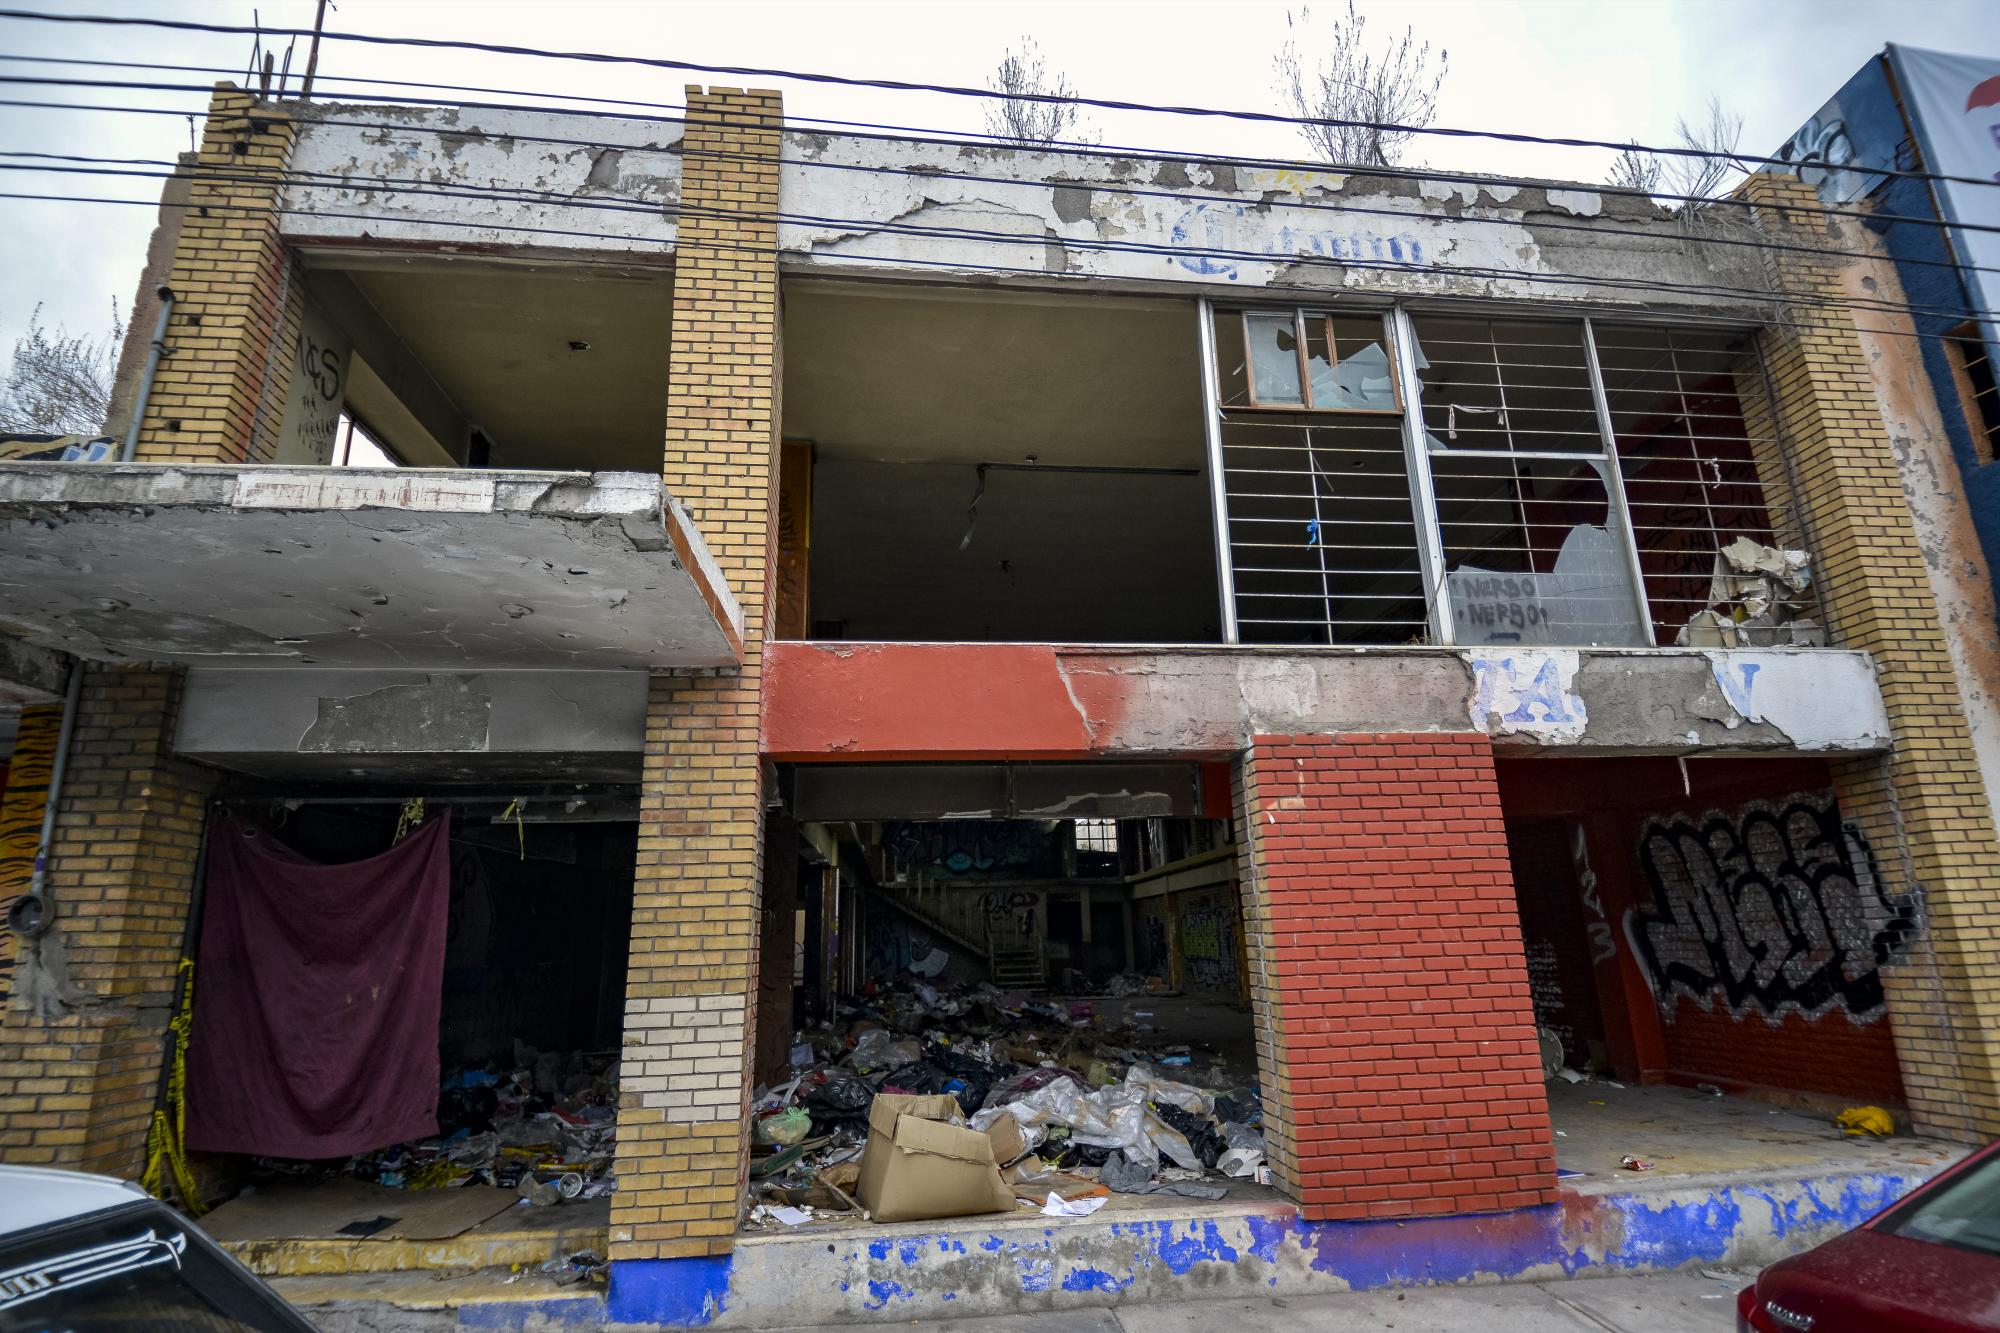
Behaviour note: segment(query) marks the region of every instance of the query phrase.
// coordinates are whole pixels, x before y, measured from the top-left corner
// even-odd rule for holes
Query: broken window
[[[1383,321],[1378,315],[1344,315],[1308,310],[1252,311],[1241,313],[1243,364],[1230,377],[1221,402],[1225,408],[1294,409],[1318,412],[1400,412],[1400,401]]]
[[[1119,842],[1117,821],[1109,819],[1079,819],[1074,822],[1075,844],[1079,851],[1109,853],[1116,854],[1119,850]]]
[[[1427,630],[1423,583],[1389,337],[1382,317],[1287,312],[1224,312],[1214,316],[1222,456],[1238,638],[1245,643],[1376,644],[1422,640]],[[1295,401],[1289,409],[1273,404],[1287,390]]]
[[[1444,584],[1456,642],[1483,645],[1637,646],[1651,642],[1641,624],[1615,467],[1609,462],[1592,389],[1586,326],[1581,323],[1420,317],[1414,320],[1423,441],[1431,475]]]
[[[1766,425],[1755,437],[1746,422],[1744,402],[1762,400],[1760,373],[1747,335],[1675,328],[1602,324],[1593,329],[1655,642],[1763,646],[1817,641],[1816,613],[1811,610],[1803,559],[1794,559],[1767,589],[1763,576],[1748,570],[1749,586],[1723,552],[1771,551],[1783,546],[1769,514],[1756,456],[1776,457],[1777,448]]]

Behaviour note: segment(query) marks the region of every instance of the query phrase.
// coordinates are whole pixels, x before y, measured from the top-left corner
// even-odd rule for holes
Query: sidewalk
[[[1199,1301],[1124,1306],[1108,1309],[949,1321],[919,1321],[894,1325],[908,1333],[1203,1333],[1226,1328],[1232,1333],[1367,1333],[1389,1329],[1401,1333],[1733,1333],[1735,1294],[1753,1274],[1732,1271],[1724,1281],[1692,1274],[1431,1288],[1284,1299]],[[768,1330],[772,1333],[807,1333],[805,1328]]]

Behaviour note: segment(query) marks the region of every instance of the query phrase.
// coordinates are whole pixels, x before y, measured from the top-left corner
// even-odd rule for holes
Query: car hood
[[[1812,1320],[1809,1333],[1875,1333],[1890,1328],[1917,1333],[1961,1333],[1965,1330],[2000,1330],[2000,1258],[1861,1228],[1766,1269],[1756,1282],[1757,1298]]]

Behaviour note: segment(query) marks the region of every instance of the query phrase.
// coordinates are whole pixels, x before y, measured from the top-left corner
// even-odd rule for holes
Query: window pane
[[[1715,593],[1719,551],[1746,536],[1759,545],[1780,546],[1756,466],[1757,448],[1775,457],[1775,440],[1754,441],[1745,419],[1745,396],[1760,394],[1754,357],[1742,336],[1701,331],[1601,324],[1595,327],[1615,441],[1657,643],[1677,643],[1693,618],[1708,610]],[[1793,629],[1752,624],[1735,631],[1751,646],[1778,646],[1798,642]]]
[[[1293,316],[1289,313],[1278,315],[1252,313],[1244,316],[1254,397],[1258,403],[1270,405],[1302,405],[1304,401],[1300,377],[1296,331]]]
[[[1622,527],[1613,513],[1602,463],[1446,455],[1433,458],[1433,483],[1457,642],[1470,645],[1644,646],[1649,640],[1639,622]]]
[[[1311,378],[1311,402],[1314,410],[1395,410],[1397,406],[1392,367],[1380,318],[1309,315],[1306,320],[1308,367]],[[1329,351],[1327,335],[1331,325],[1333,345]]]
[[[1581,322],[1424,318],[1415,319],[1424,424],[1431,450],[1487,450],[1527,452],[1602,453],[1603,442],[1592,397]]]
[[[1991,1158],[1938,1190],[1904,1204],[1878,1225],[1878,1229],[1890,1234],[1962,1248],[2000,1257],[2000,1158]]]
[[[1325,418],[1303,414],[1243,413],[1224,416],[1223,435],[1232,560],[1240,637],[1245,643],[1394,644],[1423,641],[1428,630],[1400,423],[1392,418]]]

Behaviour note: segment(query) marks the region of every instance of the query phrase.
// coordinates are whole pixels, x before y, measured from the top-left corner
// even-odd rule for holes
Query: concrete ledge
[[[1122,1304],[1329,1295],[1342,1292],[1651,1274],[1689,1266],[1754,1267],[1817,1245],[1886,1207],[1957,1156],[1947,1151],[1941,1161],[1903,1163],[1887,1152],[1852,1167],[1670,1178],[1635,1188],[1630,1180],[1592,1181],[1586,1189],[1564,1189],[1557,1204],[1505,1213],[1399,1221],[1312,1223],[1285,1204],[1221,1205],[1186,1203],[1102,1212],[1089,1219],[1053,1223],[1036,1215],[832,1229],[740,1237],[731,1256],[613,1263],[608,1293],[559,1289],[533,1274],[371,1274],[287,1279],[277,1289],[327,1329],[495,1329],[821,1326],[1069,1311]]]
[[[315,666],[417,669],[647,669],[732,666],[741,659],[742,613],[699,535],[654,474],[433,469],[0,463],[0,618],[30,645],[101,661],[166,661],[215,666]]]
[[[1865,653],[1828,649],[1734,650],[1461,649],[1457,648],[1297,649],[1211,646],[1107,647],[1034,644],[782,642],[766,645],[762,727],[764,749],[774,758],[799,762],[1197,757],[1233,755],[1259,734],[1483,732],[1514,753],[1635,754],[1875,752],[1887,746],[1888,725],[1872,662]]]

